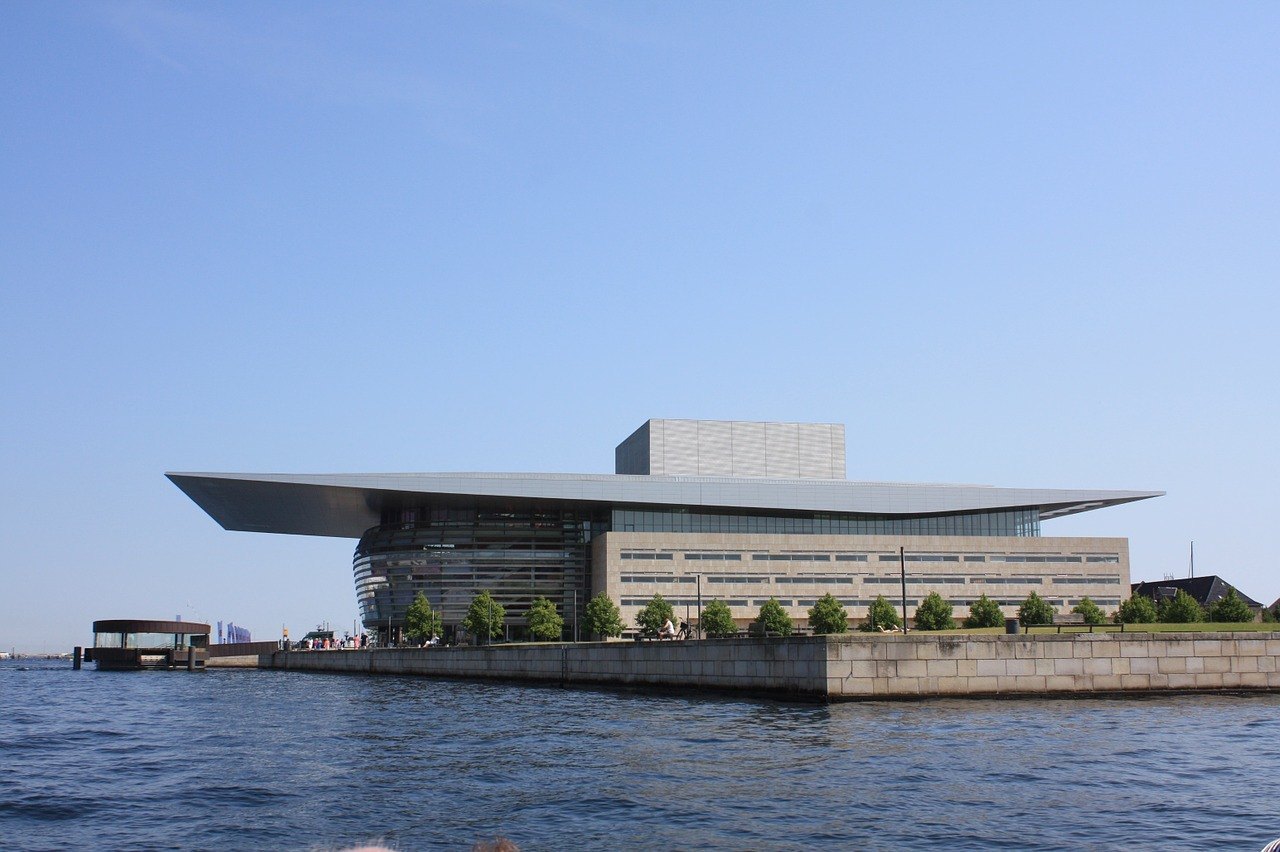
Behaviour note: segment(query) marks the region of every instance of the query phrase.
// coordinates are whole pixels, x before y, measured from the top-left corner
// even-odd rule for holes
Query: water
[[[1179,697],[1123,700],[974,700],[820,706],[692,695],[680,696],[418,679],[230,670],[202,674],[73,672],[67,662],[0,662],[0,849],[318,849],[377,839],[402,849],[467,849],[474,840],[503,834],[525,849],[784,849],[1017,848],[1257,849],[1280,835],[1280,695]]]

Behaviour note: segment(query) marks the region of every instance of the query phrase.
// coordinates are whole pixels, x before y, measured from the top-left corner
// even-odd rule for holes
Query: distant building
[[[1162,492],[1002,488],[988,486],[865,482],[846,480],[844,425],[650,419],[616,448],[614,474],[515,473],[289,474],[169,473],[168,477],[226,530],[358,538],[353,564],[357,600],[366,630],[396,634],[415,594],[421,591],[442,614],[447,630],[461,621],[474,594],[491,590],[519,636],[533,598],[549,597],[564,617],[568,634],[590,596],[603,592],[619,604],[627,624],[656,592],[693,618],[699,602],[721,599],[740,623],[755,616],[761,604],[774,597],[802,627],[815,600],[829,591],[858,620],[880,593],[900,605],[899,548],[906,549],[906,604],[911,611],[932,590],[944,595],[962,612],[984,592],[1011,615],[1032,590],[1062,610],[1088,597],[1104,608],[1116,608],[1129,591],[1128,541],[1123,538],[1041,538],[1043,520],[1159,496]]]
[[[1149,598],[1158,604],[1175,596],[1179,590],[1185,591],[1203,607],[1208,608],[1234,590],[1239,598],[1256,612],[1261,612],[1264,605],[1244,594],[1217,575],[1207,575],[1200,577],[1139,582],[1131,585],[1131,595],[1139,595]]]

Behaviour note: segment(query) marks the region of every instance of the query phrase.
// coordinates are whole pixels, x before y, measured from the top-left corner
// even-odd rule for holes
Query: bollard
[[[187,662],[187,672],[194,672],[196,669],[196,650],[194,646],[189,646],[187,650],[188,651]]]
[[[81,670],[82,666],[82,656],[83,650],[81,646],[75,646],[73,650],[73,670]]]
[[[1020,626],[1019,619],[1015,618],[1005,618],[1005,634],[1018,634],[1020,631]]]

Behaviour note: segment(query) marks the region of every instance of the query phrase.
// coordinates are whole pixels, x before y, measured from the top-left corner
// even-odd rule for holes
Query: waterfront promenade
[[[357,651],[285,651],[228,659],[224,664],[297,671],[536,681],[545,683],[712,690],[820,701],[902,698],[1025,695],[1100,695],[1171,692],[1280,691],[1280,632],[1172,633],[989,635],[928,634],[831,636],[662,642],[546,643],[483,647],[380,649]]]

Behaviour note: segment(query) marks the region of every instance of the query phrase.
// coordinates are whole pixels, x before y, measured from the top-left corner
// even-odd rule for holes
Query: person
[[[676,630],[669,616],[659,631],[659,639],[674,639],[676,635]]]

